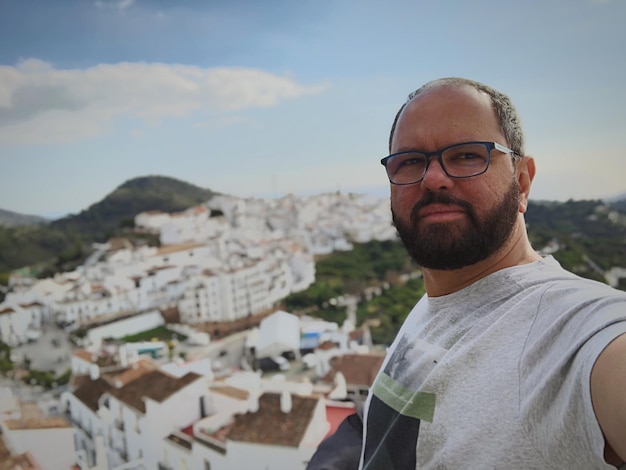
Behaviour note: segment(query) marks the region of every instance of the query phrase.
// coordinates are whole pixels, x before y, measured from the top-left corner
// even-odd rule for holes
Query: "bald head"
[[[525,155],[524,142],[524,137],[521,125],[521,120],[513,104],[508,96],[482,83],[467,79],[455,77],[448,77],[435,80],[427,83],[415,91],[409,94],[407,100],[400,108],[395,117],[391,130],[389,138],[389,147],[391,150],[391,145],[396,126],[399,118],[406,105],[417,96],[432,89],[444,87],[455,88],[467,86],[471,87],[479,92],[487,95],[497,116],[500,129],[507,141],[506,144],[520,156]]]

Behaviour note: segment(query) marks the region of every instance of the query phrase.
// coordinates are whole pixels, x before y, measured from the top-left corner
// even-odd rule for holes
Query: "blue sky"
[[[148,175],[167,175],[207,188],[239,196],[274,197],[291,192],[302,194],[339,190],[387,194],[388,183],[379,160],[385,155],[390,122],[408,93],[426,81],[444,76],[462,76],[485,82],[510,95],[520,111],[527,133],[527,152],[536,158],[538,170],[531,198],[557,200],[599,198],[626,192],[625,132],[626,126],[626,60],[626,0],[528,0],[523,2],[488,0],[381,0],[253,1],[221,0],[0,0],[0,208],[24,213],[54,215],[77,212],[98,201],[128,179]]]

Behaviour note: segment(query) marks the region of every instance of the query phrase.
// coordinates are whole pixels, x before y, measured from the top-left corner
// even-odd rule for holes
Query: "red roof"
[[[334,434],[339,426],[347,416],[354,414],[357,410],[352,406],[339,406],[326,404],[326,418],[330,426],[330,428],[325,438],[329,437],[330,435]]]

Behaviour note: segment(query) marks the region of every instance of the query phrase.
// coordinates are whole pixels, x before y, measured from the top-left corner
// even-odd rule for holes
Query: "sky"
[[[538,168],[530,199],[560,201],[611,197],[626,192],[626,85],[626,26],[626,0],[412,0],[0,0],[0,209],[54,218],[87,209],[126,181],[139,176],[164,175],[219,192],[242,197],[279,197],[289,193],[308,194],[339,190],[388,195],[388,181],[379,160],[387,154],[387,137],[395,113],[411,91],[428,81],[445,76],[460,76],[484,82],[509,95],[520,112],[526,134],[528,154],[534,156]]]

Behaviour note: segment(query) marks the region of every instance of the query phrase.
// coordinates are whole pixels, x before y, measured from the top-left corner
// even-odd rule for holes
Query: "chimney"
[[[338,400],[342,400],[347,398],[347,384],[344,376],[341,372],[337,372],[334,377],[335,387],[328,396],[329,399]]]
[[[291,412],[292,406],[292,398],[290,392],[287,390],[283,390],[281,394],[280,401],[280,406],[281,412],[287,414]]]
[[[120,365],[122,367],[128,367],[129,363],[128,352],[127,348],[124,344],[124,346],[120,346],[118,349],[118,353]]]
[[[97,380],[100,376],[100,369],[98,365],[96,364],[90,364],[89,368],[90,372],[90,378],[92,381]]]
[[[250,390],[249,393],[249,398],[248,409],[251,413],[255,413],[258,412],[259,408],[259,392],[256,390]]]

